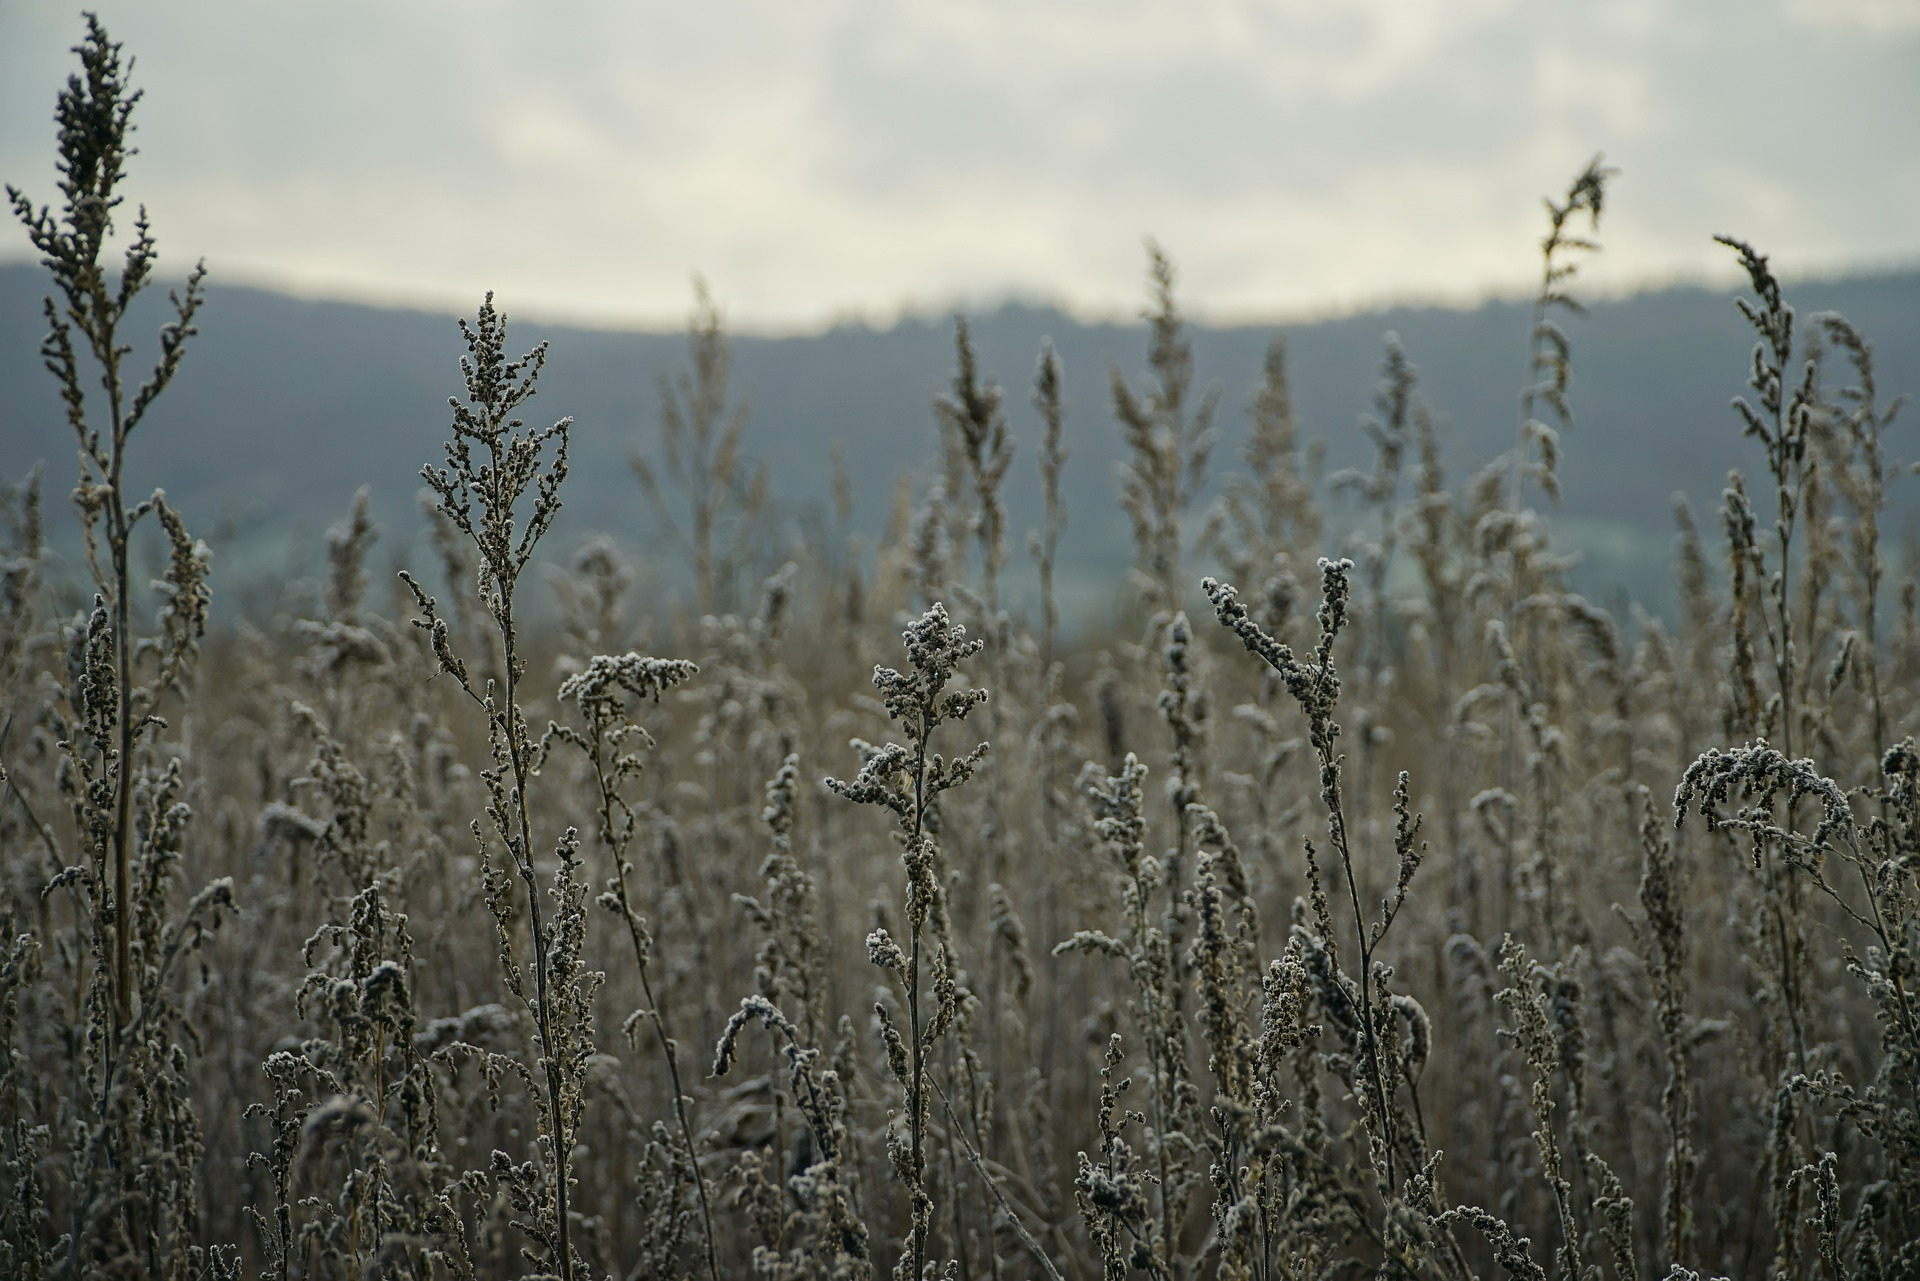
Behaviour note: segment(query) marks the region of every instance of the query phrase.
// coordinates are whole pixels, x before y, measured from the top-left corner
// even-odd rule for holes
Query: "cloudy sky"
[[[459,0],[342,0],[299,5],[240,0],[93,0],[145,89],[132,185],[176,259],[204,255],[218,276],[324,296],[466,307],[491,286],[522,316],[663,325],[685,312],[692,272],[704,272],[742,328],[787,329],[1023,296],[1098,316],[1135,310],[1147,234],[1174,256],[1192,309],[1222,319],[1301,315],[1393,299],[1459,300],[1527,286],[1545,193],[1559,191],[1596,150],[1618,167],[1594,285],[1612,289],[1713,272],[1726,256],[1708,238],[1723,230],[1754,240],[1792,274],[1920,263],[1920,0],[827,0]],[[51,107],[81,25],[76,10],[42,0],[0,0],[0,177],[51,199]],[[25,254],[18,233],[0,239],[0,257]]]

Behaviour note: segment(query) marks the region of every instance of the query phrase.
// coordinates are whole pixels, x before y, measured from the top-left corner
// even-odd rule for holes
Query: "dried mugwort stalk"
[[[699,670],[691,661],[655,659],[630,651],[622,655],[597,655],[585,667],[562,683],[557,697],[578,707],[584,725],[578,729],[552,721],[540,749],[543,757],[555,742],[567,743],[585,756],[597,795],[597,834],[612,860],[613,872],[597,902],[623,920],[647,1006],[629,1018],[627,1030],[631,1042],[636,1022],[645,1021],[651,1028],[668,1073],[675,1121],[698,1202],[705,1234],[705,1254],[709,1275],[716,1281],[719,1275],[711,1200],[680,1071],[678,1045],[669,1032],[653,986],[651,967],[653,939],[632,898],[630,847],[639,825],[639,816],[627,790],[643,772],[643,750],[654,745],[650,734],[631,718],[634,703],[658,700],[661,693],[692,678]]]
[[[1189,404],[1194,375],[1191,337],[1175,302],[1173,265],[1158,245],[1148,242],[1151,303],[1145,315],[1150,328],[1149,365],[1153,384],[1144,394],[1136,391],[1116,367],[1110,377],[1113,406],[1129,456],[1115,467],[1121,503],[1131,522],[1136,548],[1136,584],[1153,615],[1170,613],[1181,605],[1182,518],[1201,492],[1210,455],[1219,434],[1213,423],[1219,395],[1211,389]]]
[[[571,418],[528,432],[516,412],[534,393],[547,350],[544,342],[517,360],[506,356],[506,322],[488,293],[473,324],[459,322],[469,352],[461,361],[467,399],[451,398],[453,439],[445,443],[447,466],[423,468],[421,475],[436,496],[439,513],[472,544],[477,557],[475,586],[495,630],[503,689],[490,680],[476,688],[433,598],[403,570],[439,667],[485,715],[492,766],[480,774],[488,792],[487,818],[521,884],[531,935],[533,989],[528,993],[512,936],[513,905],[507,884],[488,857],[490,844],[474,822],[507,987],[533,1014],[538,1040],[543,1181],[539,1183],[496,1152],[494,1170],[513,1203],[530,1208],[533,1218],[520,1224],[546,1248],[545,1261],[565,1281],[575,1276],[569,1160],[584,1100],[585,1065],[594,1053],[591,1002],[602,976],[584,968],[580,951],[585,934],[584,885],[576,880],[578,837],[570,826],[555,845],[560,874],[552,889],[558,908],[551,920],[544,909],[534,843],[530,787],[541,747],[530,731],[520,692],[527,667],[516,611],[516,590],[538,543],[560,512],[559,490],[566,476]]]
[[[988,691],[977,687],[948,692],[961,663],[979,653],[983,644],[950,619],[944,606],[937,602],[903,632],[910,670],[876,667],[873,680],[888,715],[906,735],[907,745],[855,743],[864,760],[859,774],[851,782],[828,778],[827,787],[848,800],[885,809],[895,817],[907,879],[906,910],[908,937],[905,951],[881,928],[868,937],[869,958],[901,986],[907,1004],[908,1026],[904,1038],[883,1003],[876,1003],[889,1067],[905,1094],[907,1135],[904,1147],[890,1137],[889,1145],[896,1174],[905,1186],[910,1204],[909,1234],[899,1276],[918,1279],[925,1271],[933,1205],[928,1191],[926,1143],[931,1111],[928,1078],[930,1054],[955,1021],[957,992],[950,940],[935,938],[931,955],[932,1007],[927,1009],[922,989],[923,953],[929,919],[944,921],[939,849],[928,822],[940,795],[967,782],[989,749],[985,742],[951,761],[931,748],[933,734],[943,724],[959,722],[988,699]]]
[[[86,35],[74,49],[81,66],[56,99],[59,213],[7,185],[7,201],[55,284],[42,306],[48,328],[39,355],[57,381],[81,470],[72,498],[80,520],[83,558],[94,589],[92,607],[65,630],[66,676],[47,718],[79,858],[55,871],[41,898],[66,888],[81,906],[70,962],[78,983],[70,1010],[75,1091],[61,1141],[68,1151],[71,1215],[55,1269],[68,1275],[130,1269],[175,1277],[214,1266],[198,1229],[202,1130],[186,1068],[194,1034],[172,989],[178,968],[234,903],[230,878],[213,879],[177,913],[170,900],[194,814],[183,760],[156,758],[165,699],[186,694],[208,618],[210,554],[158,489],[142,501],[130,498],[129,440],[178,373],[203,298],[204,265],[196,265],[172,303],[151,371],[135,386],[124,326],[158,263],[158,247],[144,207],[137,214],[116,275],[105,260],[120,206],[138,93],[126,81],[132,65],[95,15],[86,14]],[[136,533],[151,515],[165,540],[168,562],[157,583],[159,634],[138,638],[134,629]],[[32,821],[55,864],[66,864],[46,824]],[[39,542],[36,499],[25,512],[28,542]],[[17,599],[32,579],[9,571],[7,589]]]

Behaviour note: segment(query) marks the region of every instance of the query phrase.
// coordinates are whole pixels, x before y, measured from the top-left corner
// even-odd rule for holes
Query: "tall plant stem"
[[[714,1222],[704,1174],[700,1167],[698,1150],[686,1104],[685,1092],[678,1065],[676,1044],[665,1025],[665,1018],[652,988],[647,953],[647,945],[632,907],[626,878],[625,841],[614,839],[614,806],[619,803],[609,785],[599,734],[594,733],[590,740],[590,755],[600,792],[601,835],[612,852],[615,871],[615,890],[634,952],[636,967],[647,1006],[646,1020],[651,1026],[670,1077],[674,1112],[693,1177],[705,1233],[705,1254],[710,1281],[720,1281],[717,1263]]]
[[[562,1108],[560,1070],[555,1042],[549,992],[549,942],[541,909],[529,820],[527,782],[529,771],[517,700],[519,669],[513,613],[513,582],[498,573],[493,578],[499,595],[506,695],[504,712],[494,713],[503,721],[513,779],[520,852],[518,870],[526,890],[535,957],[536,1009],[552,1135],[558,1265],[561,1281],[572,1281],[568,1187],[570,1142]],[[496,476],[502,469],[500,462],[495,463]]]
[[[1355,874],[1338,782],[1338,760],[1323,753],[1321,762],[1325,794],[1333,843],[1340,858],[1354,918],[1361,973],[1361,1007],[1359,1011],[1367,1058],[1367,1069],[1380,1119],[1382,1146],[1385,1152],[1387,1185],[1392,1188],[1394,1172],[1394,1143],[1384,1077],[1380,1059],[1371,985],[1373,950],[1356,887]]]
[[[108,366],[106,378],[112,415],[113,452],[108,480],[109,541],[113,572],[118,754],[113,773],[115,797],[113,864],[115,1051],[117,1057],[121,1035],[133,1019],[130,943],[131,915],[129,896],[130,868],[134,835],[131,791],[129,779],[134,749],[134,740],[128,556],[129,526],[124,503],[122,471],[124,437],[118,369],[116,361]],[[113,333],[110,326],[104,337],[107,348],[112,349]]]
[[[917,1194],[924,1196],[924,1080],[925,1062],[920,1005],[921,918],[926,905],[908,904],[910,942],[907,972],[907,992],[911,1048],[909,1100],[910,1156]],[[920,700],[920,735],[915,760],[913,816],[908,848],[917,849],[923,836],[927,758],[926,741],[931,732],[935,711],[930,695]],[[914,1279],[924,1274],[929,1221],[925,1216],[911,1215],[913,1227],[910,1245]]]

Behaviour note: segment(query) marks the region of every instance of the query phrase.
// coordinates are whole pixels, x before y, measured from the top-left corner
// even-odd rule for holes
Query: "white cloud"
[[[165,6],[102,2],[103,19],[140,59],[142,149],[132,180],[172,251],[207,256],[218,273],[291,283],[311,292],[463,302],[496,287],[523,312],[672,323],[683,311],[690,272],[705,271],[741,323],[780,326],[1013,290],[1122,314],[1136,307],[1143,235],[1153,232],[1175,255],[1197,309],[1248,314],[1519,286],[1531,275],[1540,195],[1559,189],[1596,149],[1624,170],[1608,218],[1603,282],[1699,272],[1723,261],[1708,235],[1733,229],[1771,248],[1784,267],[1920,257],[1911,211],[1920,179],[1920,33],[1907,0],[1787,0],[1774,12],[1734,0],[1621,0],[1601,6],[1519,0],[1189,0],[983,0],[965,5],[904,6],[879,0],[719,0],[703,5],[595,0],[536,8],[501,0],[289,6],[186,0]],[[79,26],[63,8],[0,6],[0,175],[51,196],[49,112]]]
[[[1873,34],[1912,34],[1920,31],[1920,7],[1908,0],[1784,0],[1782,10],[1790,20],[1812,26],[1851,28]]]

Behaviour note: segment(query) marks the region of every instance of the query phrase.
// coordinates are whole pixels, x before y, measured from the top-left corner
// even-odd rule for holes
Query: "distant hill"
[[[419,528],[417,469],[437,457],[462,347],[451,316],[297,299],[255,289],[214,286],[182,373],[140,434],[136,485],[163,485],[199,531],[236,523],[250,532],[224,562],[260,569],[285,563],[289,546],[310,546],[363,483],[372,485],[376,518],[402,543]],[[1672,493],[1685,490],[1709,525],[1729,466],[1758,470],[1758,451],[1741,436],[1728,400],[1743,390],[1751,338],[1725,293],[1687,286],[1601,303],[1572,324],[1577,425],[1563,440],[1564,505],[1555,515],[1557,541],[1588,552],[1582,583],[1595,592],[1623,586],[1652,599],[1664,590]],[[811,337],[735,339],[736,382],[753,408],[747,448],[771,467],[776,495],[792,512],[824,501],[829,489],[829,442],[844,444],[858,496],[857,526],[871,534],[883,525],[898,475],[928,465],[937,445],[930,405],[952,370],[951,322],[913,319],[882,331],[849,326]],[[1385,332],[1395,331],[1421,374],[1421,392],[1445,419],[1450,459],[1460,475],[1511,445],[1527,318],[1524,304],[1496,301],[1472,309],[1398,308],[1286,327],[1297,410],[1306,436],[1326,439],[1328,468],[1364,465],[1369,454],[1355,421],[1367,409]],[[1026,400],[1040,341],[1050,336],[1066,366],[1069,444],[1067,570],[1087,581],[1127,563],[1129,541],[1110,478],[1121,449],[1109,408],[1108,371],[1116,365],[1140,377],[1146,343],[1142,326],[1086,325],[1051,310],[1011,306],[971,319],[984,368],[1005,385],[1018,454],[1009,490],[1013,552],[1039,514],[1032,448],[1040,427]],[[574,470],[556,540],[566,545],[603,530],[633,549],[644,545],[651,527],[625,460],[656,433],[656,377],[684,358],[683,336],[514,324],[509,337],[516,349],[551,340],[550,362],[530,417],[575,416]],[[38,365],[43,280],[37,268],[13,263],[0,267],[0,475],[12,479],[45,460],[55,504],[69,487],[73,450],[52,379]],[[1788,292],[1800,315],[1838,309],[1873,339],[1885,394],[1920,391],[1920,271],[1802,283]],[[1271,328],[1199,328],[1195,332],[1198,379],[1221,388],[1223,441],[1214,467],[1235,466]],[[145,345],[160,316],[134,331]]]

